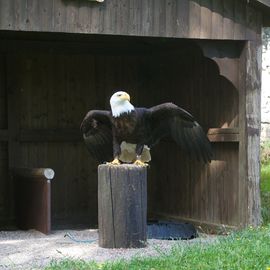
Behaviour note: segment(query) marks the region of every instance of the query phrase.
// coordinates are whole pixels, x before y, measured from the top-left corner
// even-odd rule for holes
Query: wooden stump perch
[[[132,165],[110,166],[112,165],[100,165],[98,168],[98,211],[99,233],[99,246],[106,248],[137,248],[146,246],[147,230],[147,169],[144,167],[140,167]]]

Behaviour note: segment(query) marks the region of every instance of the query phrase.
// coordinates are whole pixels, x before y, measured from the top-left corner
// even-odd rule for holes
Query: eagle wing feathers
[[[151,147],[164,137],[169,136],[188,154],[195,156],[198,160],[202,160],[205,162],[210,162],[212,157],[212,152],[210,143],[201,126],[197,123],[192,115],[183,109],[172,103],[165,103],[153,107],[149,109],[136,109],[139,114],[144,118],[143,125],[147,125],[148,132],[147,132],[145,140],[150,148]],[[87,113],[81,124],[81,129],[85,142],[90,153],[94,158],[100,162],[113,159],[113,151],[112,116],[110,111],[92,110]],[[144,126],[141,130],[145,130]]]
[[[105,162],[103,161],[112,159],[113,154],[112,135],[111,113],[109,111],[95,110],[90,110],[86,115],[81,124],[80,128],[85,142],[88,150],[93,157],[100,162]]]
[[[210,143],[201,126],[197,123],[192,115],[183,109],[172,103],[165,103],[153,107],[149,109],[149,117],[151,128],[152,135],[151,136],[150,144],[154,144],[158,142],[162,137],[168,136],[172,137],[181,148],[191,155],[196,156],[197,160],[201,160],[201,159],[205,162],[210,162],[212,157],[212,152]]]

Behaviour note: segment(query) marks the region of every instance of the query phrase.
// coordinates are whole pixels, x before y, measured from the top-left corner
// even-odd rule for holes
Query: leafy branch
[[[270,46],[270,27],[266,28],[264,28],[262,34],[262,40],[263,50],[267,50]]]

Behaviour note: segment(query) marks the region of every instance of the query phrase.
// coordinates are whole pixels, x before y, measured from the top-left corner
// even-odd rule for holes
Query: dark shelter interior
[[[89,109],[109,109],[109,99],[114,91],[123,90],[130,94],[132,105],[139,107],[149,107],[165,102],[173,102],[191,113],[208,133],[213,147],[214,157],[211,163],[206,165],[188,157],[171,139],[164,140],[152,150],[152,159],[148,173],[148,219],[165,219],[182,220],[213,225],[225,224],[236,227],[239,223],[239,204],[237,195],[240,191],[238,178],[239,146],[238,130],[239,118],[238,80],[234,74],[238,72],[238,60],[242,47],[242,43],[209,41],[209,43],[192,40],[169,38],[153,38],[95,35],[32,33],[13,33],[1,32],[0,55],[0,129],[9,129],[11,115],[16,136],[9,139],[14,142],[12,149],[8,148],[9,141],[0,141],[0,228],[10,228],[16,226],[16,219],[14,211],[14,187],[9,175],[10,167],[49,167],[55,171],[55,177],[52,182],[52,228],[88,227],[97,225],[97,162],[90,157],[83,142],[79,129],[81,121]],[[219,71],[220,62],[229,64],[227,69]],[[205,47],[217,49],[205,53]]]

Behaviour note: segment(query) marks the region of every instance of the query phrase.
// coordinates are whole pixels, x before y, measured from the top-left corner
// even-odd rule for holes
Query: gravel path
[[[54,231],[49,235],[45,235],[39,232],[32,230],[28,231],[0,231],[0,269],[21,269],[25,270],[30,269],[40,269],[48,264],[53,259],[57,260],[67,258],[90,260],[101,262],[108,260],[114,260],[122,258],[128,259],[134,256],[156,256],[160,255],[159,250],[163,252],[168,252],[174,244],[178,243],[181,245],[185,246],[189,244],[203,241],[204,242],[211,242],[216,240],[216,237],[201,237],[193,240],[185,241],[153,240],[154,239],[148,240],[148,244],[146,248],[138,249],[106,249],[98,247],[97,241],[90,243],[78,243],[73,241],[69,238],[64,236],[69,233],[77,239],[84,240],[94,240],[98,238],[97,230],[62,230]]]

